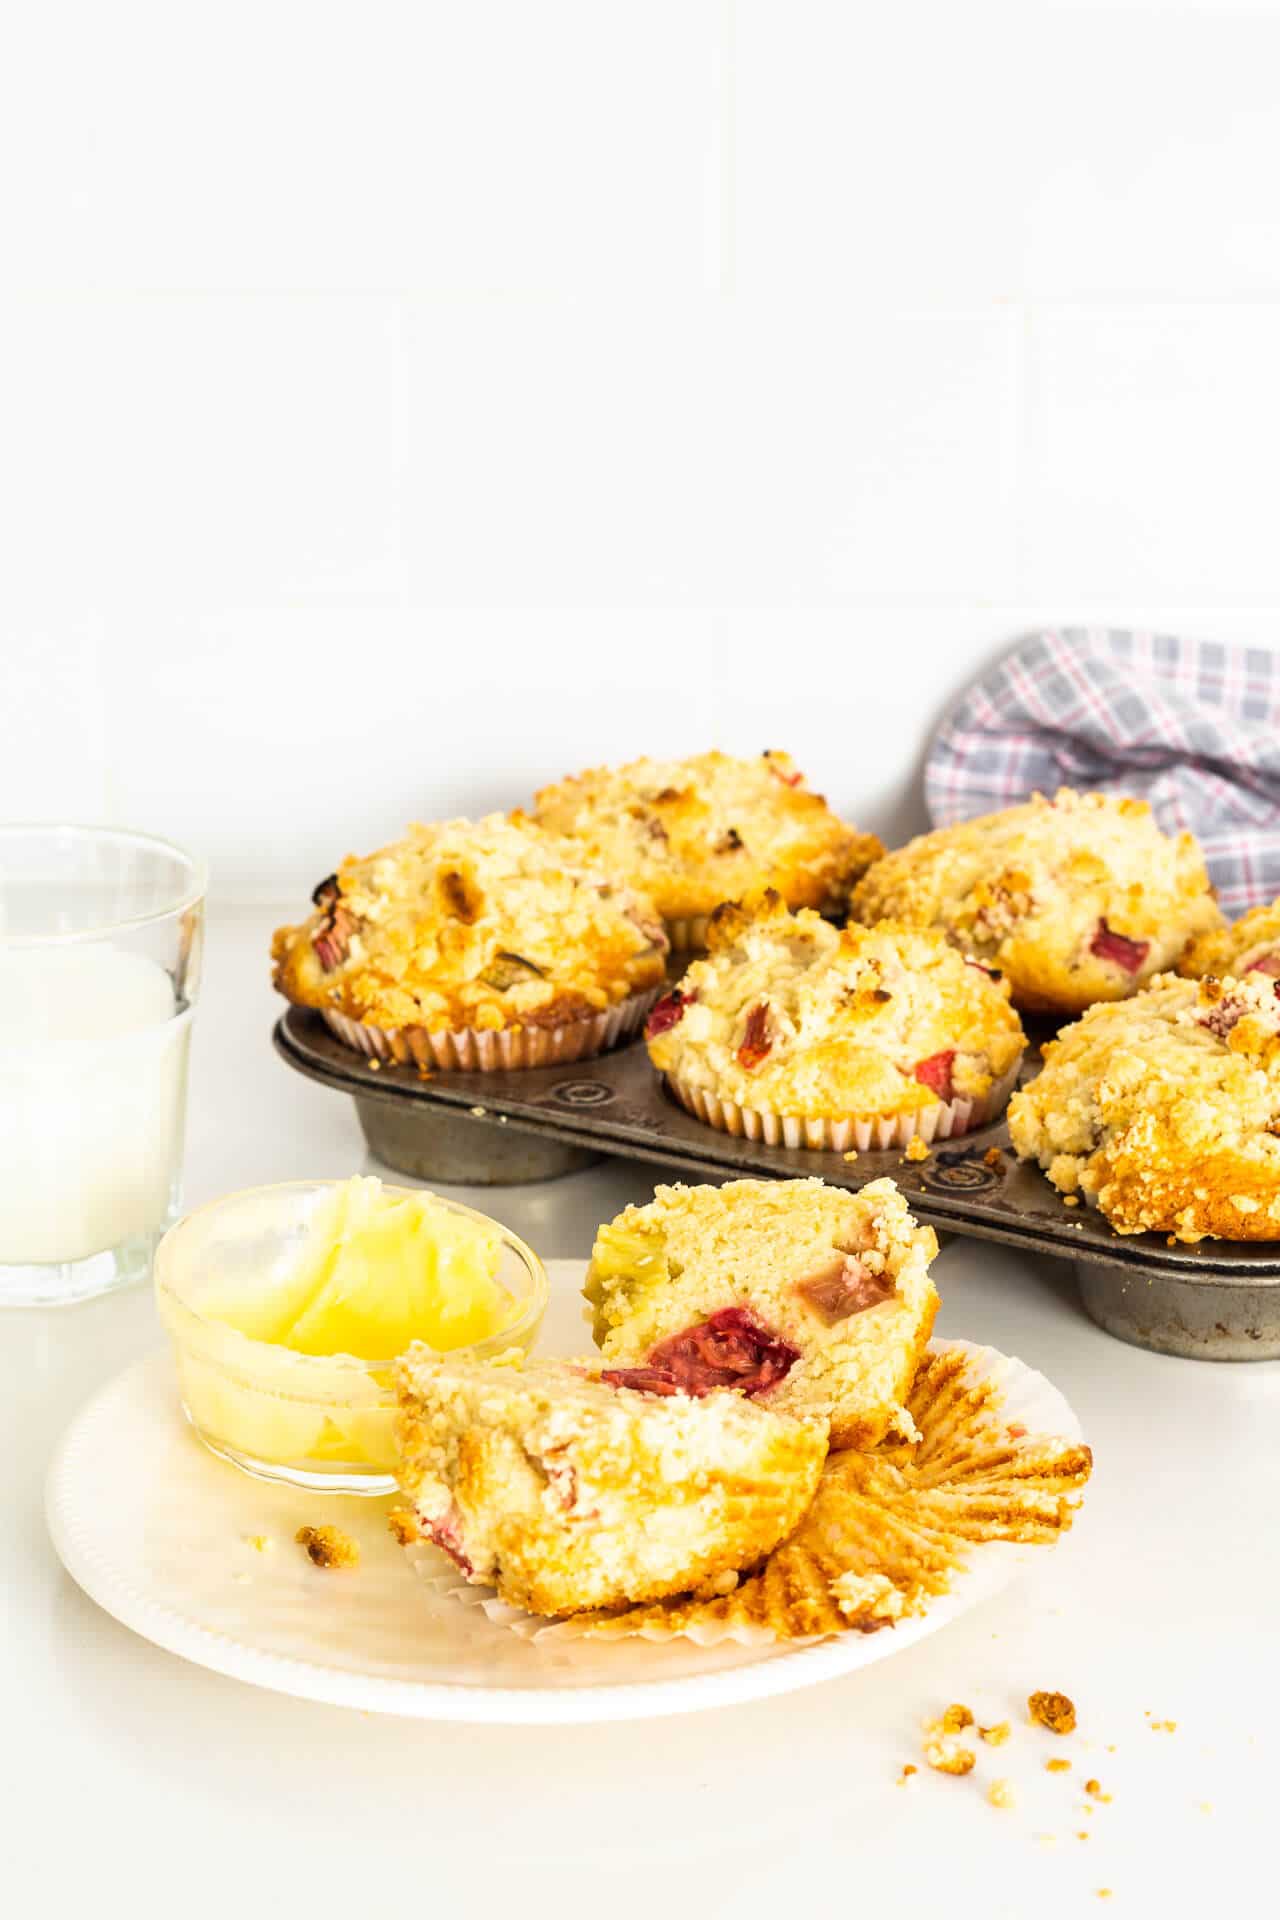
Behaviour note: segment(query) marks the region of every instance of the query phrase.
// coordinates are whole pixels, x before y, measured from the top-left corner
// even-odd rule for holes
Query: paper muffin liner
[[[344,1044],[368,1056],[389,1062],[446,1070],[513,1070],[576,1062],[602,1053],[638,1032],[664,988],[658,986],[633,995],[605,1011],[549,1027],[525,1026],[492,1031],[469,1028],[433,1031],[419,1025],[388,1029],[353,1019],[332,1009],[322,1009],[325,1022]]]
[[[472,1585],[435,1549],[420,1541],[408,1548],[413,1569],[436,1592],[526,1639],[637,1638],[660,1642],[681,1636],[707,1648],[728,1642],[748,1647],[816,1639],[848,1631],[874,1632],[923,1613],[970,1567],[972,1556],[999,1544],[1050,1545],[1071,1526],[1093,1463],[1072,1410],[1044,1376],[994,1350],[956,1342],[931,1345],[916,1375],[906,1406],[920,1438],[887,1442],[867,1453],[844,1451],[829,1456],[812,1504],[792,1535],[725,1594],[686,1597],[548,1622],[503,1602],[490,1588]]]
[[[890,1116],[809,1117],[779,1114],[770,1109],[747,1107],[696,1087],[669,1072],[665,1078],[675,1097],[692,1115],[717,1130],[770,1145],[841,1152],[891,1149],[919,1136],[927,1145],[958,1137],[990,1123],[1000,1116],[1015,1086],[1021,1063],[1021,1054],[1012,1066],[980,1099],[956,1098],[949,1102],[935,1101],[913,1112]]]
[[[672,952],[694,951],[706,948],[708,930],[711,916],[704,914],[674,918],[664,918],[664,926]]]

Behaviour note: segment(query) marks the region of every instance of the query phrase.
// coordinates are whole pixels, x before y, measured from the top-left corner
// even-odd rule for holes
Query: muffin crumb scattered
[[[388,1528],[400,1546],[406,1547],[418,1541],[422,1537],[415,1510],[405,1507],[397,1507],[390,1510],[387,1516]]]
[[[913,1763],[904,1763],[896,1783],[900,1787],[907,1787],[915,1784],[915,1778],[918,1774],[918,1767]]]
[[[1012,1809],[1016,1804],[1016,1795],[1011,1781],[1002,1777],[993,1781],[988,1789],[987,1796],[988,1802],[994,1807],[1002,1809]]]
[[[947,1707],[940,1720],[936,1725],[936,1730],[945,1735],[959,1733],[974,1724],[974,1717],[970,1709],[962,1703],[953,1703]]]
[[[295,1541],[304,1548],[313,1565],[325,1569],[350,1569],[358,1566],[360,1558],[359,1547],[355,1540],[335,1526],[326,1525],[318,1527],[302,1526],[295,1535]]]
[[[1099,1801],[1108,1805],[1112,1799],[1112,1794],[1104,1792],[1099,1781],[1095,1777],[1085,1781],[1085,1791]]]
[[[906,1161],[918,1163],[930,1158],[930,1148],[919,1135],[913,1135],[906,1147],[904,1157]]]
[[[998,1146],[992,1146],[986,1152],[983,1157],[984,1164],[993,1171],[1000,1171],[1004,1164],[1004,1154]]]
[[[1053,1773],[1071,1771],[1072,1761],[1061,1758],[1051,1758],[1045,1762],[1046,1770]]]
[[[245,1544],[261,1554],[271,1550],[273,1543],[269,1536],[262,1534],[248,1534],[243,1537]]]
[[[1011,1732],[1010,1722],[1004,1721],[988,1727],[978,1726],[979,1737],[988,1745],[997,1746],[1003,1745],[1009,1739]]]
[[[1077,1722],[1074,1704],[1070,1698],[1061,1692],[1037,1690],[1028,1697],[1027,1705],[1031,1721],[1044,1727],[1055,1734],[1064,1735],[1075,1730]]]
[[[951,1775],[964,1775],[972,1771],[975,1764],[975,1755],[973,1751],[958,1744],[954,1736],[943,1736],[926,1742],[924,1749],[924,1756],[928,1765],[935,1771]]]
[[[858,1150],[852,1149],[845,1152],[842,1156],[843,1161],[848,1164],[853,1164],[859,1157]]]

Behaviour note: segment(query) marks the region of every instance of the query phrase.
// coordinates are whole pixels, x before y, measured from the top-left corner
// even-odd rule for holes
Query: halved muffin
[[[273,938],[274,984],[293,1003],[317,1008],[344,1042],[379,1057],[440,1067],[523,1067],[587,1057],[637,1029],[665,976],[666,937],[651,903],[588,866],[580,854],[519,813],[409,827],[405,837],[364,859],[349,857],[312,894],[316,910],[304,924],[280,928]]]
[[[1190,939],[1222,924],[1200,849],[1192,834],[1164,835],[1144,801],[1062,788],[1051,800],[1037,793],[1025,804],[922,835],[876,863],[854,888],[852,915],[868,925],[883,919],[941,929],[965,952],[1005,974],[1018,1008],[1047,1013],[1076,1013],[1097,1001],[1125,998],[1176,961]]]
[[[1026,1041],[1006,983],[962,956],[941,933],[886,924],[837,930],[811,910],[792,915],[774,892],[718,909],[708,924],[708,956],[692,963],[680,985],[655,1005],[645,1030],[650,1057],[685,1106],[718,1129],[786,1144],[843,1150],[902,1144],[918,1133],[927,1141],[961,1133],[997,1117],[1016,1076]]]
[[[632,1206],[598,1231],[584,1290],[594,1309],[594,1335],[607,1365],[604,1379],[658,1393],[707,1393],[726,1384],[775,1411],[819,1417],[830,1425],[832,1448],[874,1446],[904,1417],[903,1405],[928,1340],[938,1303],[928,1268],[938,1248],[933,1230],[917,1224],[892,1180],[876,1180],[855,1194],[810,1179],[790,1181],[739,1180],[720,1187],[661,1186],[648,1206]]]
[[[820,795],[808,790],[788,754],[771,751],[747,760],[714,751],[679,760],[640,759],[616,769],[595,768],[539,791],[534,802],[537,818],[547,827],[580,842],[592,860],[613,877],[647,895],[663,917],[674,949],[693,948],[704,943],[707,916],[720,904],[758,886],[772,885],[790,906],[842,913],[852,884],[884,850],[880,840],[840,821]]]
[[[553,1616],[710,1587],[758,1561],[795,1527],[814,1493],[828,1446],[824,1422],[786,1417],[725,1390],[698,1399],[682,1393],[655,1395],[606,1381],[597,1361],[486,1362],[437,1356],[417,1345],[397,1365],[399,1481],[414,1504],[421,1532],[446,1552],[473,1583],[493,1584],[508,1603]]]
[[[1038,1161],[1052,1183],[1067,1195],[1082,1194],[1123,1234],[1155,1230],[1190,1243],[1209,1235],[1236,1240],[1280,1240],[1280,983],[1256,972],[1243,979],[1189,981],[1167,974],[1124,1004],[1095,1006],[1046,1048],[1044,1069],[1009,1105],[1010,1139],[1019,1157]]]
[[[1280,899],[1252,909],[1231,925],[1215,928],[1191,941],[1178,963],[1178,972],[1190,978],[1200,978],[1206,975],[1244,977],[1252,972],[1280,979]]]

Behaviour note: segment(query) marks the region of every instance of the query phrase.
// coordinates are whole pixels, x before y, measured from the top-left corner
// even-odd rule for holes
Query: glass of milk
[[[164,840],[129,831],[65,825],[0,825],[0,1305],[53,1305],[85,1299],[146,1276],[157,1239],[177,1213],[180,1195],[190,1025],[200,982],[205,878],[202,862]]]

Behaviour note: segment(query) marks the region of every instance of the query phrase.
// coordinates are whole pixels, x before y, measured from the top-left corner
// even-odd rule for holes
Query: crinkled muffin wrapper
[[[696,1087],[669,1072],[665,1077],[675,1098],[697,1119],[726,1134],[776,1146],[840,1152],[892,1149],[918,1137],[928,1145],[961,1136],[995,1121],[1002,1113],[1015,1086],[1022,1061],[1021,1053],[1012,1067],[981,1098],[956,1098],[949,1102],[935,1101],[913,1112],[889,1116],[809,1117],[779,1114],[769,1109],[746,1107]]]
[[[407,1551],[417,1574],[436,1592],[526,1639],[631,1638],[665,1641],[679,1636],[708,1647],[730,1642],[748,1647],[816,1639],[847,1631],[873,1632],[924,1612],[967,1569],[972,1550],[998,1543],[1049,1545],[1071,1526],[1092,1462],[1070,1409],[1044,1376],[992,1349],[942,1342],[929,1349],[906,1404],[919,1440],[891,1439],[869,1453],[846,1451],[829,1456],[813,1502],[797,1528],[756,1570],[740,1577],[727,1595],[695,1596],[549,1622],[501,1601],[489,1587],[471,1585],[430,1544],[416,1541]]]
[[[370,1057],[395,1064],[415,1064],[425,1069],[482,1071],[523,1069],[581,1061],[606,1051],[637,1034],[663,989],[659,986],[633,995],[605,1011],[555,1026],[528,1026],[489,1031],[471,1028],[433,1031],[419,1025],[390,1030],[355,1020],[330,1008],[322,1010],[325,1021],[342,1043]]]
[[[711,914],[700,914],[689,916],[664,919],[664,927],[672,952],[699,952],[705,949]]]

